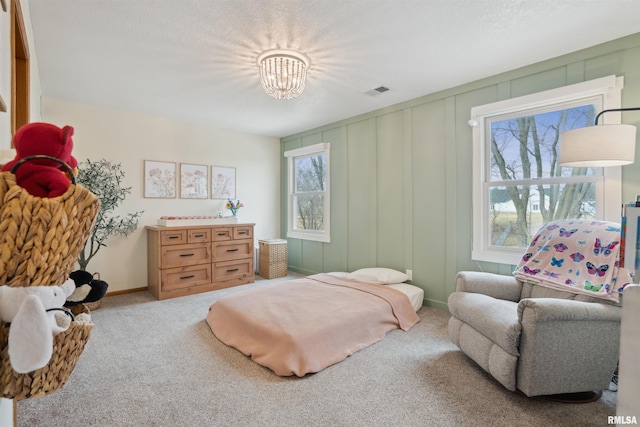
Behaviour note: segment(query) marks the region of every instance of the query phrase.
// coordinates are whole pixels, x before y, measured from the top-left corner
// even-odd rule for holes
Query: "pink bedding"
[[[420,320],[407,297],[397,290],[380,285],[358,282],[325,274],[315,275],[237,293],[221,298],[211,305],[206,320],[215,336],[222,342],[239,350],[259,364],[269,368],[279,376],[303,375],[319,371],[382,339],[388,331],[399,328],[406,331]]]

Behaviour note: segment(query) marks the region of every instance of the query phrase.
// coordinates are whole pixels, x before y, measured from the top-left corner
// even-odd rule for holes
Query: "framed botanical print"
[[[170,162],[144,160],[144,197],[149,198],[176,198],[176,163]]]
[[[203,199],[207,199],[209,196],[208,184],[209,184],[208,172],[209,168],[207,165],[201,165],[181,163],[180,166],[180,198]]]
[[[211,177],[211,197],[214,199],[232,199],[236,198],[236,168],[232,167],[212,166]]]

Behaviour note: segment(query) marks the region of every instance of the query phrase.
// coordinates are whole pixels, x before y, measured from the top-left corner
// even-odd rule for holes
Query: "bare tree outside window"
[[[284,151],[284,156],[287,160],[287,237],[327,243],[331,243],[330,192],[330,142],[324,142]]]
[[[619,214],[622,202],[621,167],[595,168],[580,168],[560,167],[558,163],[562,132],[593,125],[597,112],[620,107],[624,78],[611,75],[600,78],[471,107],[469,124],[472,129],[473,221],[472,260],[514,265],[520,261],[523,251],[529,244],[533,235],[544,224],[553,220],[577,218],[615,221]],[[615,122],[621,118],[611,115],[607,124]]]
[[[576,107],[511,118],[497,118],[489,121],[487,129],[490,133],[489,204],[491,223],[490,244],[495,246],[526,247],[534,233],[545,223],[554,220],[570,218],[593,218],[595,214],[595,183],[597,179],[594,168],[563,168],[558,165],[558,145],[561,132],[593,124],[596,111],[595,105],[589,104]]]
[[[296,229],[320,231],[324,231],[324,202],[326,183],[326,156],[324,153],[315,155],[295,158],[295,181],[294,204],[296,211]]]

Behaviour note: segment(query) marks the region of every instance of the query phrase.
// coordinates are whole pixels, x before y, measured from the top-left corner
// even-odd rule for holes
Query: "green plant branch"
[[[78,261],[81,269],[85,271],[89,262],[99,251],[102,247],[106,247],[106,240],[113,236],[126,236],[135,231],[138,225],[138,220],[144,211],[129,213],[124,216],[113,215],[113,211],[124,201],[131,191],[131,187],[122,187],[124,175],[121,164],[102,159],[94,162],[88,160],[80,165],[77,182],[97,195],[101,202],[101,207],[94,226],[84,247],[80,254]]]

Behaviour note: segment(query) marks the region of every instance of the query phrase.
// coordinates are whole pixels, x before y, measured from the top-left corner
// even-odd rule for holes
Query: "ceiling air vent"
[[[379,87],[369,90],[365,92],[364,93],[370,96],[373,96],[378,95],[385,92],[389,90],[389,88],[384,86],[379,86]]]

